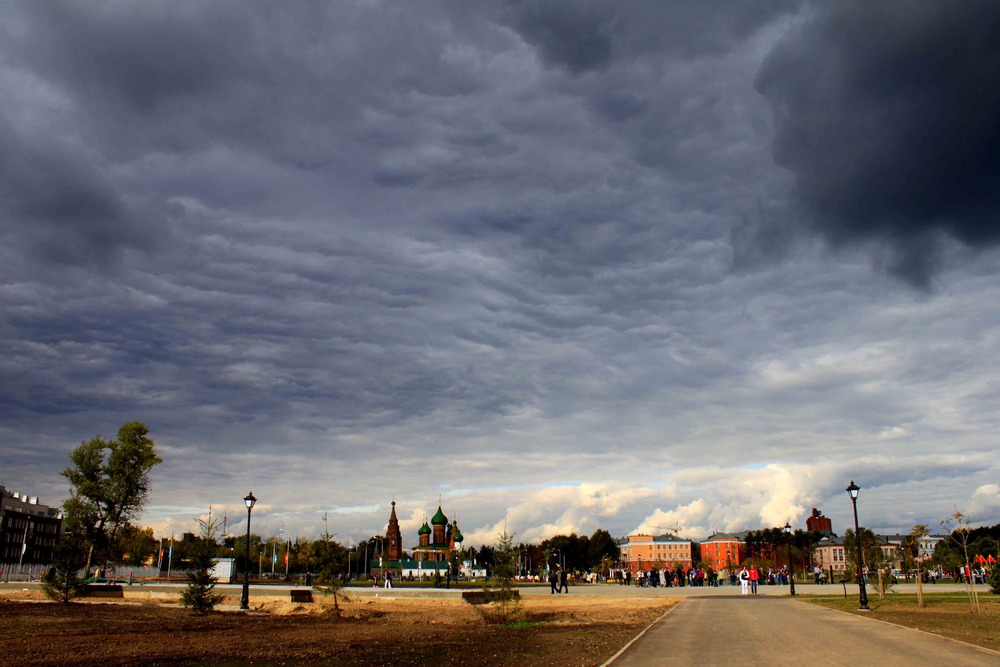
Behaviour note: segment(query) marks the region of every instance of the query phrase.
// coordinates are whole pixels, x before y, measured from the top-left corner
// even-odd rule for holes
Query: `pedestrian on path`
[[[758,592],[758,583],[760,576],[760,572],[755,565],[751,567],[749,573],[749,577],[751,594],[756,595]]]
[[[560,592],[568,594],[569,593],[568,584],[568,575],[565,569],[560,571]]]
[[[740,570],[738,577],[741,585],[741,595],[748,595],[749,574],[746,566]]]

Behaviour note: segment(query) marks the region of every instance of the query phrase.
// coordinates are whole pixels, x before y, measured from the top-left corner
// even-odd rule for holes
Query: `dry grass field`
[[[906,594],[893,594],[880,601],[875,595],[869,601],[869,607],[873,610],[868,614],[873,618],[943,636],[991,649],[1000,651],[1000,595],[980,594],[981,613],[977,615],[971,613],[969,600],[965,594],[925,594],[926,608],[917,607],[916,595]],[[803,596],[802,600],[855,613],[866,613],[857,611],[857,595],[846,600],[841,597]]]
[[[65,606],[37,600],[37,592],[0,598],[0,665],[68,665],[91,666],[185,664],[236,665],[467,665],[599,665],[677,600],[624,600],[566,597],[525,599],[521,619],[509,625],[486,625],[475,608],[460,600],[356,598],[342,605],[341,615],[333,611],[331,598],[319,598],[315,603],[298,605],[282,601],[265,602],[253,613],[226,611],[199,616],[171,604],[85,601]],[[235,598],[226,598],[224,604],[239,604]]]

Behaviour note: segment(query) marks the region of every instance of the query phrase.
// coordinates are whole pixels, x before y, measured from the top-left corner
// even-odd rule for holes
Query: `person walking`
[[[560,571],[560,592],[563,593],[568,594],[569,591],[568,586],[568,574],[565,569]]]
[[[559,575],[555,570],[551,570],[549,576],[550,589],[550,594],[554,594],[559,593]]]
[[[739,573],[738,578],[740,582],[741,588],[741,595],[747,595],[748,593],[749,575],[748,571],[744,566]]]
[[[393,576],[391,571],[386,571],[384,575],[384,588],[388,589],[392,587],[392,580]]]
[[[749,575],[750,587],[751,594],[756,595],[758,592],[758,584],[760,576],[760,572],[754,564],[749,571]]]

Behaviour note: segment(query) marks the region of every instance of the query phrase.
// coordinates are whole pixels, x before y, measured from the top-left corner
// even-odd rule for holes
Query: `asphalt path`
[[[1000,653],[858,615],[832,610],[793,599],[759,595],[691,597],[684,599],[605,665],[612,667],[639,667],[679,665],[767,665],[792,664],[877,665],[884,667],[927,665],[947,665],[951,667],[1000,666]]]

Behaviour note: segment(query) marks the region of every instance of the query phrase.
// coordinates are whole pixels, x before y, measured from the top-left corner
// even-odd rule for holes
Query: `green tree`
[[[48,598],[66,605],[82,593],[84,586],[78,574],[84,564],[82,540],[79,535],[64,533],[56,545],[52,567],[49,572],[42,580],[41,587]]]
[[[1000,595],[1000,565],[994,564],[987,580],[988,585],[989,584],[991,593],[998,595]]]
[[[866,568],[869,574],[868,582],[876,585],[880,600],[890,590],[888,574],[892,564],[883,547],[884,545],[882,538],[869,529],[861,526],[860,530],[863,560],[859,569],[857,563],[857,545],[853,531],[847,529],[843,541],[847,563],[848,571],[856,573]]]
[[[495,541],[493,575],[484,587],[488,602],[479,609],[487,623],[509,623],[517,617],[521,610],[521,600],[519,592],[514,588],[514,582],[518,567],[517,550],[513,542],[513,535],[504,530]]]
[[[326,527],[319,539],[309,544],[309,563],[316,568],[320,580],[314,588],[324,594],[332,594],[334,599],[334,609],[339,617],[341,611],[339,605],[340,591],[344,585],[345,581],[339,574],[344,570],[343,563],[347,553],[347,549],[332,539],[334,535],[330,533]],[[324,515],[324,523],[327,515]]]
[[[186,572],[187,585],[181,596],[181,604],[200,615],[210,611],[223,600],[223,595],[215,592],[217,580],[211,573],[217,561],[218,546],[216,538],[219,522],[213,519],[210,512],[207,520],[198,519],[200,530],[200,539],[196,539],[189,547],[188,552],[190,567]]]
[[[588,569],[600,568],[602,571],[606,571],[605,564],[606,559],[610,559],[613,562],[617,562],[620,556],[620,549],[617,542],[606,529],[597,529],[592,535],[589,540],[588,549]]]
[[[123,531],[145,506],[149,490],[149,470],[163,460],[157,455],[155,442],[147,436],[149,431],[143,424],[133,421],[120,427],[116,440],[108,440],[99,435],[77,447],[70,456],[72,466],[61,473],[71,483],[71,496],[64,504],[66,530],[82,537],[82,546],[86,551],[85,568],[88,573],[93,561],[105,565],[120,552],[120,539]]]
[[[152,528],[139,528],[130,525],[123,529],[121,536],[121,543],[124,562],[130,565],[141,566],[152,559],[155,565],[155,559],[159,546],[159,541],[156,537]]]

